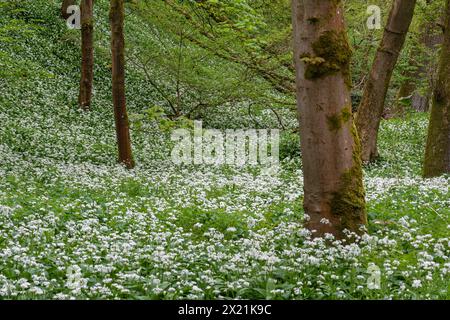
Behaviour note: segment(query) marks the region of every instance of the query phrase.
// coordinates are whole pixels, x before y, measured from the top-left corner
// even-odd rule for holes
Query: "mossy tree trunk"
[[[305,224],[309,230],[315,230],[314,237],[330,233],[341,239],[345,237],[344,229],[359,233],[367,221],[365,209],[365,195],[362,178],[362,169],[359,140],[353,121],[350,92],[351,84],[349,67],[352,51],[349,45],[345,29],[344,14],[341,1],[331,0],[293,0],[294,53],[296,68],[296,81],[304,179],[304,209],[307,216]]]
[[[445,12],[444,41],[442,48],[438,72],[438,78],[434,89],[429,128],[426,150],[424,165],[424,177],[431,177],[439,176],[446,173],[450,173],[450,0],[447,0]]]
[[[81,0],[81,50],[82,54],[81,75],[79,93],[79,105],[83,110],[87,110],[90,108],[92,96],[93,77],[94,57],[93,34],[94,30],[93,23],[93,0]]]
[[[405,41],[407,33],[413,17],[416,0],[394,0],[380,46],[379,45],[371,71],[364,88],[363,96],[356,115],[356,124],[361,141],[362,149],[362,158],[363,162],[370,162],[376,159],[378,155],[377,144],[377,139],[380,122],[383,114],[385,101],[392,74]]]
[[[63,0],[62,3],[60,13],[62,19],[67,20],[70,16],[72,14],[66,12],[71,5],[75,5],[76,3],[76,1],[74,0]]]
[[[124,0],[111,0],[110,5],[111,44],[112,58],[112,90],[113,100],[119,156],[119,162],[123,164],[130,169],[134,167],[134,163],[131,148],[131,142],[128,117],[126,108],[125,89],[125,51],[124,28]]]

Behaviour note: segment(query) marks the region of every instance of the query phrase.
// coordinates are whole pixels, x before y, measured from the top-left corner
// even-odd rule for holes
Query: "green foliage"
[[[183,114],[191,118],[205,117],[213,109],[250,103],[279,108],[287,108],[279,102],[278,92],[273,88],[294,74],[283,65],[292,66],[292,56],[289,45],[290,29],[290,22],[282,25],[282,29],[271,29],[268,20],[273,18],[273,14],[264,11],[258,1],[160,1],[141,1],[130,7],[133,12],[145,26],[136,28],[129,24],[129,32],[135,35],[129,39],[130,63],[139,67],[147,76],[147,89],[157,91],[162,105],[171,115]],[[287,1],[284,1],[282,14],[287,16],[286,22],[290,21]],[[288,94],[289,101],[293,103],[293,91]],[[274,77],[278,79],[275,84],[268,80]],[[274,34],[273,40],[270,33]]]
[[[281,133],[280,142],[280,151],[279,149],[281,159],[292,159],[299,158],[300,156],[300,137],[298,132],[294,132],[284,131]]]
[[[310,240],[302,227],[302,178],[298,134],[292,131],[298,122],[286,103],[293,101],[246,64],[254,61],[280,75],[293,76],[284,64],[290,59],[289,1],[208,1],[207,7],[192,3],[177,4],[175,8],[162,1],[130,1],[127,7],[127,102],[134,119],[132,138],[138,167],[132,172],[117,165],[113,115],[110,92],[110,66],[107,12],[108,0],[96,0],[96,58],[94,103],[89,114],[78,111],[76,101],[79,76],[79,33],[67,30],[58,15],[60,0],[18,0],[0,3],[0,29],[4,30],[0,44],[0,215],[0,294],[2,299],[231,299],[449,299],[448,260],[449,200],[448,177],[423,181],[420,176],[427,122],[426,115],[409,114],[404,118],[382,122],[379,147],[382,159],[364,169],[370,234],[360,246],[328,246],[323,242]],[[251,167],[175,167],[170,161],[170,139],[160,129],[189,126],[193,119],[207,119],[209,125],[228,128],[245,127],[271,128],[279,125],[268,105],[278,110],[287,129],[282,132],[280,150],[282,168],[278,176],[262,175]],[[350,38],[356,51],[353,63],[354,80],[360,80],[367,70],[380,33],[365,30],[365,7],[370,1],[346,1]],[[381,289],[367,289],[367,266],[376,263],[382,270]],[[185,38],[180,50],[180,24],[184,27],[184,38],[191,34],[209,46],[205,48]],[[208,19],[211,9],[217,17],[232,15],[232,19],[219,22]],[[194,17],[188,22],[176,8],[189,11]],[[233,14],[236,7],[244,11],[242,17]],[[241,62],[231,62],[230,57],[243,57]],[[68,283],[73,269],[75,284]],[[204,31],[215,36],[208,39]]]
[[[163,108],[158,106],[154,106],[154,107],[144,110],[144,113],[140,114],[130,114],[129,119],[132,124],[136,130],[142,130],[144,121],[156,123],[158,128],[162,131],[168,132],[175,128],[193,128],[193,121],[183,116],[178,117],[174,119],[170,119],[165,112]]]

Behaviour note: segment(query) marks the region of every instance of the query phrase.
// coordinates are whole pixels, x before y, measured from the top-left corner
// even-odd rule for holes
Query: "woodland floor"
[[[110,96],[110,81],[106,58],[97,59],[95,102],[92,112],[84,113],[76,109],[78,59],[76,39],[40,8],[42,17],[51,20],[49,28],[19,29],[13,37],[24,40],[0,47],[0,173],[0,298],[18,299],[31,298],[83,299],[114,298],[137,299],[219,298],[284,299],[383,299],[450,298],[450,216],[449,177],[425,180],[420,177],[427,121],[426,115],[416,114],[383,122],[380,137],[381,160],[364,170],[370,223],[369,232],[358,245],[326,246],[323,240],[311,240],[307,231],[302,228],[302,184],[301,161],[297,153],[289,151],[298,147],[298,139],[290,135],[282,135],[282,168],[278,175],[262,175],[258,168],[244,167],[174,166],[170,159],[171,142],[168,134],[160,133],[151,122],[138,129],[133,127],[132,136],[137,168],[129,172],[116,163],[115,133]],[[148,103],[142,76],[131,68],[127,76],[130,113]],[[381,270],[381,289],[368,289],[369,270],[373,264]],[[211,119],[212,128],[222,121]]]

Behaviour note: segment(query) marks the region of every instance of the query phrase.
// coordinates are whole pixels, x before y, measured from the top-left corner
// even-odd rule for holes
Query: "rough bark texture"
[[[119,162],[123,164],[130,169],[134,167],[134,162],[132,156],[128,117],[126,109],[125,90],[125,59],[124,52],[125,48],[124,33],[124,0],[111,0],[110,5],[111,44],[112,58],[112,89],[117,138],[119,154]]]
[[[409,27],[411,23],[414,11],[416,0],[394,0],[391,9],[389,18],[369,76],[366,82],[362,99],[356,117],[356,124],[361,141],[362,149],[362,158],[363,162],[368,162],[372,161],[378,156],[377,143],[377,138],[379,126],[384,109],[384,104],[388,88],[394,68],[397,62],[400,52],[403,47]]]
[[[67,13],[67,10],[69,6],[77,4],[75,0],[63,0],[61,7],[61,11],[60,14],[62,19],[67,20],[70,16],[72,14]]]
[[[88,110],[91,104],[93,80],[94,53],[93,40],[93,0],[81,0],[81,49],[82,53],[81,72],[79,95],[79,106],[84,110]]]
[[[450,0],[446,0],[446,15],[444,35],[444,41],[441,54],[439,66],[438,77],[434,91],[430,120],[424,167],[424,177],[435,177],[446,173],[450,173]]]
[[[361,227],[367,223],[365,208],[365,194],[363,186],[359,139],[353,121],[350,92],[351,84],[349,66],[352,51],[348,43],[346,34],[341,1],[331,0],[293,0],[294,53],[296,66],[297,96],[301,138],[304,179],[304,209],[309,218],[305,223],[307,228],[315,231],[314,235],[319,237],[329,232],[339,238],[345,238],[344,229],[360,233]]]

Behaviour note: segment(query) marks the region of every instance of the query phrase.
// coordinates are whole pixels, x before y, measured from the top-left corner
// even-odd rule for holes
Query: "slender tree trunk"
[[[365,162],[373,161],[378,155],[377,144],[377,138],[379,126],[384,109],[384,104],[392,74],[400,53],[405,41],[407,33],[413,17],[416,0],[394,0],[393,2],[388,21],[381,43],[377,51],[375,59],[368,79],[365,85],[363,96],[356,117],[356,125],[361,139],[362,149],[362,160]]]
[[[67,13],[68,7],[72,5],[75,5],[76,1],[74,0],[63,0],[62,2],[61,9],[61,13],[60,11],[61,17],[62,19],[67,20],[70,16],[72,14]]]
[[[115,118],[119,157],[119,162],[123,164],[130,169],[134,167],[134,163],[132,155],[128,116],[126,108],[125,89],[125,54],[124,25],[124,0],[111,0],[110,5],[111,44],[112,58],[112,90]]]
[[[438,72],[438,77],[434,91],[426,150],[424,166],[424,177],[435,177],[446,173],[450,173],[450,0],[446,0],[446,4],[445,15],[446,15],[444,31],[444,41],[441,54]]]
[[[365,208],[365,195],[362,178],[362,169],[359,139],[353,121],[350,92],[351,80],[349,67],[352,51],[348,43],[343,14],[342,2],[333,0],[292,0],[293,11],[294,51],[296,70],[298,110],[299,114],[304,180],[304,208],[306,216],[305,224],[308,229],[317,231],[312,235],[319,236],[330,233],[341,239],[345,237],[345,229],[361,234],[361,227],[367,224]]]
[[[93,0],[81,0],[81,49],[82,53],[81,74],[79,94],[79,106],[84,110],[88,110],[91,104],[93,80],[94,53],[93,40]]]
[[[410,99],[412,109],[421,112],[428,112],[432,94],[431,94],[437,67],[432,59],[432,56],[429,52],[436,50],[438,45],[442,44],[443,38],[439,25],[434,21],[426,21],[420,27],[420,37],[419,42],[427,49],[424,61],[420,62],[417,61],[417,57],[421,56],[422,52],[419,48],[412,48],[410,55],[409,62],[411,66],[415,67],[415,70],[405,72],[404,74],[407,78],[401,85],[397,95],[394,111],[400,114],[404,114],[404,106],[405,104],[400,101]],[[427,77],[429,90],[424,95],[417,91],[417,81],[423,77]]]
[[[426,111],[428,110],[429,96],[422,96],[417,90],[417,81],[426,75],[427,63],[421,64],[416,60],[418,56],[422,53],[418,47],[414,47],[411,51],[409,59],[409,65],[415,69],[413,70],[407,70],[402,74],[407,78],[401,85],[398,92],[393,110],[397,115],[403,115],[405,112],[405,105],[404,101],[407,100],[411,101],[411,107],[417,110]],[[422,37],[420,43],[423,44]]]
[[[405,111],[405,107],[404,102],[406,100],[412,99],[413,96],[416,90],[416,86],[415,82],[418,78],[417,77],[421,74],[417,69],[413,71],[404,71],[403,76],[407,78],[401,85],[397,94],[396,100],[393,112],[396,115],[400,116],[404,115]],[[414,66],[415,61],[410,57],[409,64]],[[413,55],[413,53],[410,54]]]

